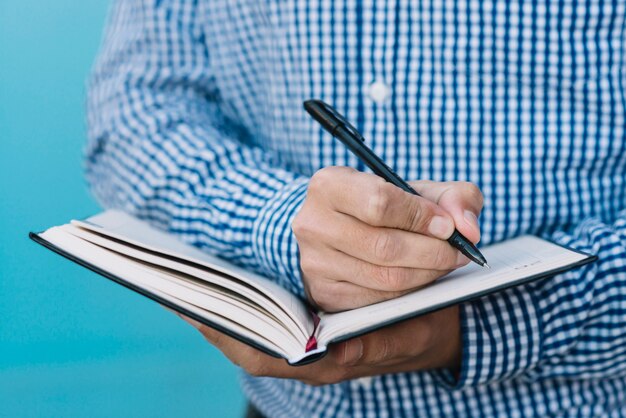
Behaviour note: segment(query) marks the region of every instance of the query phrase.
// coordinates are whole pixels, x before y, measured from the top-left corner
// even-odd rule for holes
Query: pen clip
[[[320,100],[319,103],[339,122],[341,127],[342,127],[348,131],[354,136],[361,141],[365,142],[365,140],[358,130],[335,109],[330,105]]]

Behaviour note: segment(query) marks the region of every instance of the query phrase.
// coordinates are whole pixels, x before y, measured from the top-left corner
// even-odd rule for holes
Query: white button
[[[369,95],[372,100],[377,103],[382,103],[386,101],[390,97],[391,93],[391,89],[388,85],[381,81],[374,81],[369,87]]]

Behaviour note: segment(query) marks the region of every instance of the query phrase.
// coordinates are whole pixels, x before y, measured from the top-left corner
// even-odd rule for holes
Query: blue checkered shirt
[[[303,294],[297,244],[289,225],[302,204],[310,175],[329,165],[363,166],[303,112],[302,101],[318,97],[337,106],[361,130],[376,152],[406,179],[465,180],[478,184],[486,197],[481,222],[483,245],[524,234],[535,234],[599,256],[598,262],[556,277],[492,295],[461,306],[463,350],[461,375],[455,378],[440,370],[392,374],[315,388],[296,381],[244,376],[242,385],[249,399],[270,417],[347,416],[359,417],[626,416],[626,65],[625,0],[380,0],[280,0],[120,0],[115,3],[89,88],[87,174],[93,192],[104,206],[123,208],[199,247],[267,275],[294,292]]]

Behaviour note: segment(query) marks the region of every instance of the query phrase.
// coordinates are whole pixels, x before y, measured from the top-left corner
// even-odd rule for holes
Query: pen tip
[[[489,265],[489,264],[486,263],[482,266],[488,269],[492,269],[491,268]]]

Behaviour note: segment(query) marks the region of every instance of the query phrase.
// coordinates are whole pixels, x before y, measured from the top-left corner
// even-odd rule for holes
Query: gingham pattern
[[[316,96],[330,102],[354,122],[377,152],[406,179],[465,180],[477,183],[486,195],[481,225],[484,245],[529,232],[599,255],[599,262],[557,277],[497,294],[462,306],[463,366],[458,380],[445,371],[398,374],[316,388],[298,382],[244,377],[245,393],[269,417],[334,416],[377,417],[440,416],[626,416],[626,142],[624,134],[626,67],[624,61],[626,3],[622,0],[386,0],[367,2],[355,0],[220,0],[119,0],[114,5],[103,48],[92,78],[88,104],[90,142],[87,151],[87,172],[91,187],[103,205],[124,208],[202,248],[266,274],[295,292],[301,292],[297,246],[289,225],[304,199],[308,178],[320,167],[334,165],[362,166],[302,111],[302,100]],[[392,95],[385,101],[372,101],[368,88],[373,82],[386,83]]]

